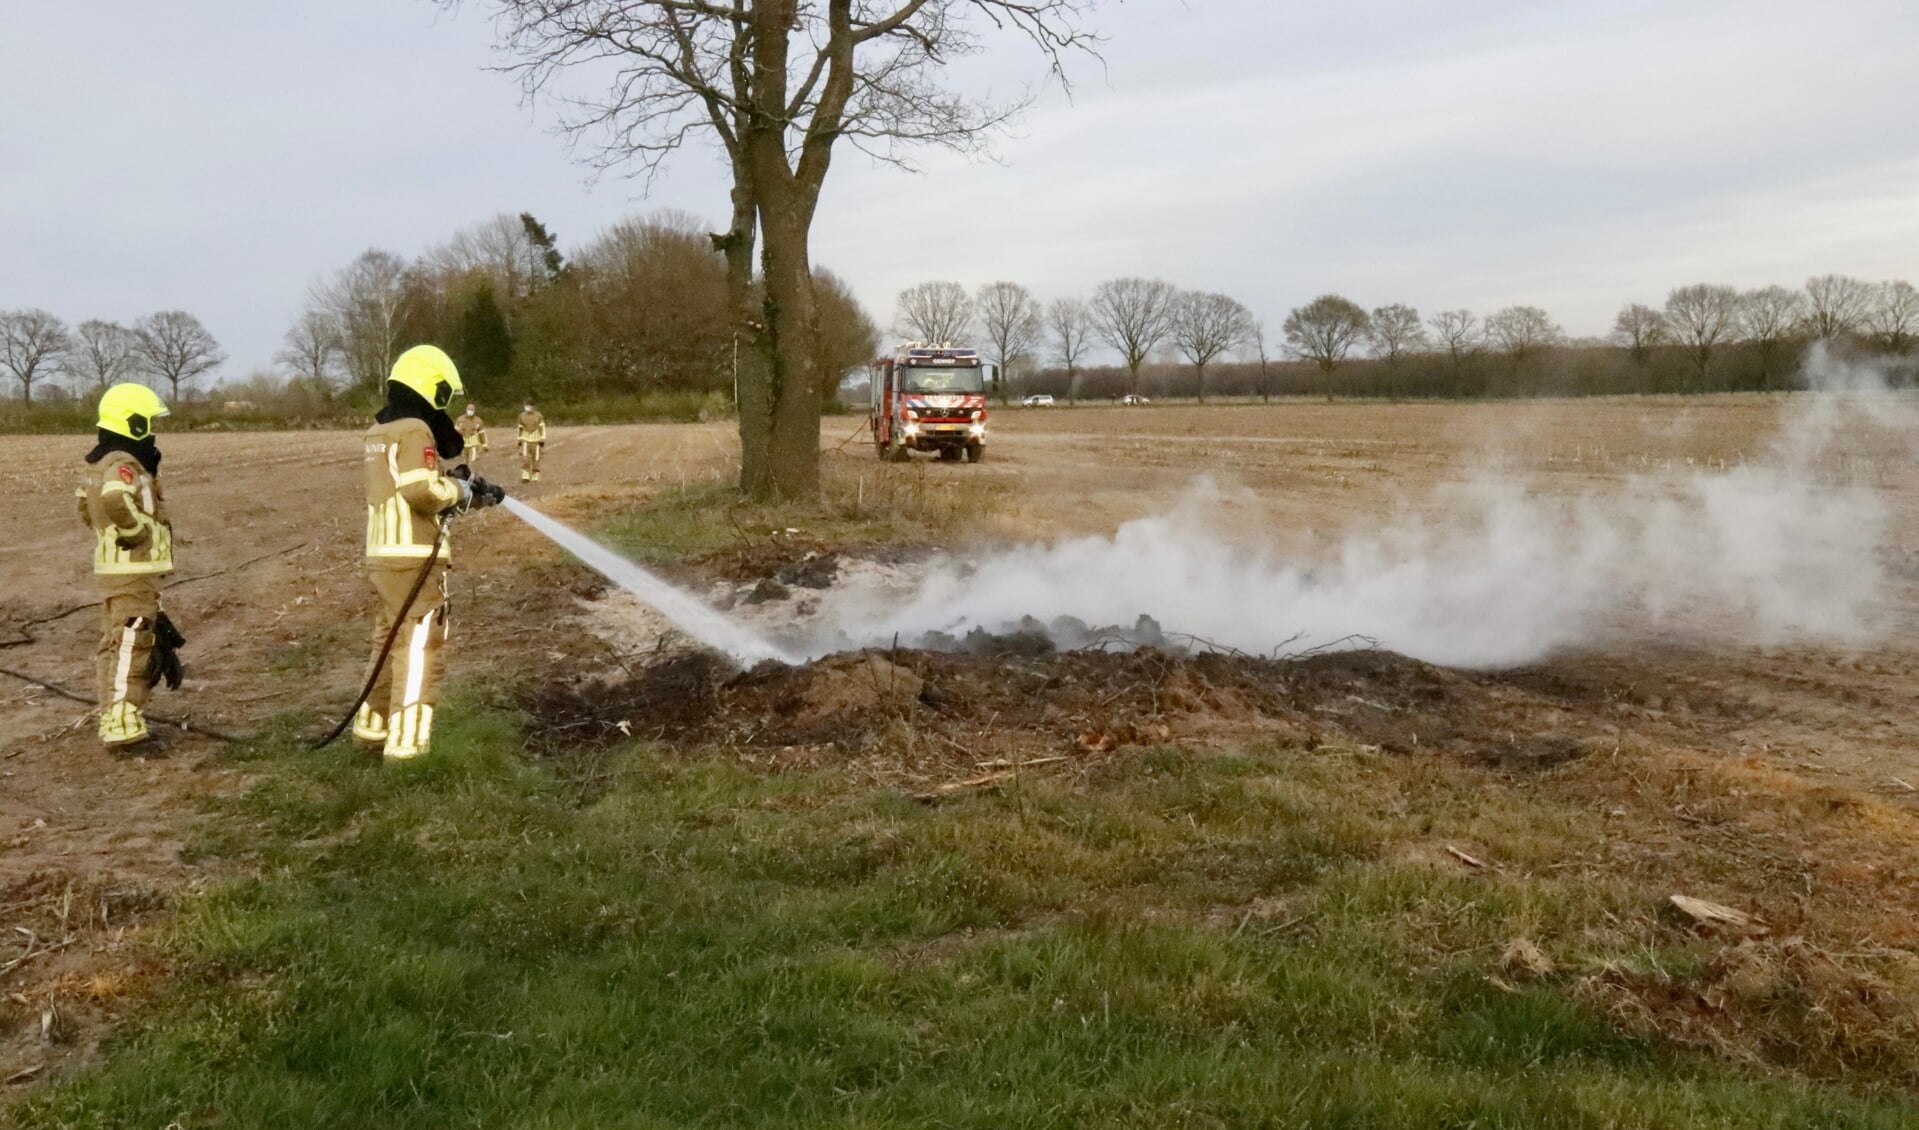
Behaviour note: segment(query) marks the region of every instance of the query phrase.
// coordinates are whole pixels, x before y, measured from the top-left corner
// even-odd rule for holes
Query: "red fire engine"
[[[872,369],[870,425],[879,457],[901,462],[909,460],[911,451],[937,451],[941,460],[979,462],[983,459],[986,433],[986,388],[995,367],[983,364],[976,349],[928,346],[908,343],[892,356],[878,360]]]

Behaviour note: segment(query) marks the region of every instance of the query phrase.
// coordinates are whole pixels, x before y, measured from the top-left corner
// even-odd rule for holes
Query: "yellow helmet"
[[[389,382],[401,384],[419,394],[435,409],[446,410],[455,395],[464,393],[464,387],[454,362],[442,349],[431,345],[420,345],[408,349],[396,359],[389,376]]]
[[[143,384],[128,382],[114,385],[103,394],[98,407],[97,427],[136,441],[143,440],[152,435],[154,418],[169,414],[169,410],[157,393]]]

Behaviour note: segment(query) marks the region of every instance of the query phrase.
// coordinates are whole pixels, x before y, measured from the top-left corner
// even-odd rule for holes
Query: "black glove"
[[[149,687],[156,686],[164,679],[169,690],[177,690],[182,683],[183,671],[177,652],[187,642],[163,610],[157,617],[154,628],[155,643],[147,664],[146,676]]]
[[[479,477],[474,477],[471,482],[471,508],[480,508],[498,504],[506,498],[504,487]]]

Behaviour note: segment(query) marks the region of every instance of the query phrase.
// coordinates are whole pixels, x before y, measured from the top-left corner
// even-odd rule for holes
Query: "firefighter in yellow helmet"
[[[523,411],[517,420],[517,436],[521,461],[521,482],[538,482],[540,477],[540,462],[546,440],[546,428],[542,414],[536,409],[530,396],[524,403]]]
[[[379,675],[354,717],[353,736],[362,745],[381,749],[388,760],[413,758],[428,752],[443,663],[441,652],[446,636],[446,577],[450,555],[441,530],[451,514],[498,500],[500,494],[481,480],[468,481],[443,472],[443,462],[459,458],[465,442],[445,409],[463,388],[455,363],[439,348],[424,344],[407,350],[395,362],[386,385],[387,401],[364,438],[364,476],[367,504],[365,547],[368,579],[377,599],[371,666]],[[382,656],[389,635],[392,648]]]
[[[173,570],[172,531],[158,476],[161,458],[154,435],[154,421],[169,410],[157,394],[142,384],[120,383],[105,391],[98,406],[96,446],[84,457],[88,467],[76,492],[79,518],[94,535],[93,569],[102,593],[102,635],[97,652],[98,737],[105,746],[114,751],[158,745],[143,712],[153,686],[164,676],[171,687],[179,686],[180,672],[174,649],[183,642],[161,610],[159,579]]]
[[[462,437],[465,447],[463,454],[464,463],[471,474],[477,475],[480,454],[489,450],[486,434],[486,425],[478,414],[476,405],[469,401],[463,413],[455,418],[455,426]]]

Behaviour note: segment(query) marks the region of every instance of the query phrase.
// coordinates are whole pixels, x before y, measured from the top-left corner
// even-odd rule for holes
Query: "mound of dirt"
[[[696,654],[676,657],[618,678],[550,684],[527,693],[521,704],[534,719],[532,748],[555,756],[638,736],[678,745],[815,751],[821,757],[895,757],[904,768],[915,761],[1101,752],[1136,743],[1216,744],[1263,736],[1303,744],[1352,743],[1399,752],[1447,752],[1499,768],[1540,769],[1584,754],[1584,742],[1553,730],[1562,713],[1551,703],[1490,678],[1452,671],[1383,651],[1356,651],[1285,660],[1218,654],[1178,654],[1155,649],[1057,651],[1045,637],[1021,634],[979,640],[963,651],[896,650],[843,653],[801,666],[769,664],[734,674],[716,657]]]

